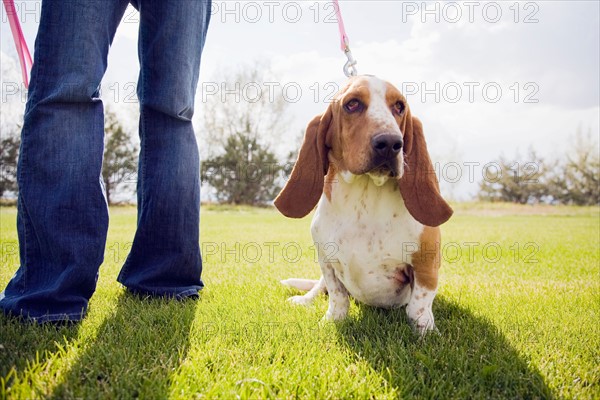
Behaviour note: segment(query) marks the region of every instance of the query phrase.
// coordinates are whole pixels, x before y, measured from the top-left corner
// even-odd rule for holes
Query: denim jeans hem
[[[167,291],[153,291],[137,289],[125,286],[125,289],[130,293],[136,296],[144,298],[163,298],[179,300],[184,300],[190,298],[194,298],[199,296],[199,292],[204,288],[192,289],[187,289],[183,291],[179,292]]]
[[[6,317],[18,319],[20,322],[36,324],[40,325],[45,324],[75,323],[82,321],[86,314],[84,310],[81,313],[55,314],[46,314],[39,317],[33,317],[21,311],[21,313],[16,313],[11,310],[8,310],[0,307],[0,308]]]

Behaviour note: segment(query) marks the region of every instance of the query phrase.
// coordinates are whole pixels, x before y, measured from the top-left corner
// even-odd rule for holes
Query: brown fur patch
[[[420,243],[419,250],[412,255],[412,263],[416,281],[427,289],[433,290],[437,287],[438,279],[438,274],[441,263],[440,254],[441,235],[439,227],[433,227],[425,226],[420,237]]]
[[[324,185],[323,191],[327,199],[331,202],[332,185],[335,183],[337,170],[334,165],[330,164],[327,175],[325,176]]]

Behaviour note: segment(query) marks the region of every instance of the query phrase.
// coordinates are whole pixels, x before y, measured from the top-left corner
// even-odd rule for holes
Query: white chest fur
[[[318,205],[311,227],[313,239],[319,248],[320,262],[330,264],[335,271],[336,276],[351,295],[361,302],[378,307],[392,307],[405,305],[410,300],[411,288],[406,279],[407,273],[403,272],[412,259],[412,254],[418,250],[423,226],[410,215],[405,206],[395,181],[391,179],[386,182],[372,179],[368,176],[351,176],[338,174],[331,190],[331,202],[324,194]]]

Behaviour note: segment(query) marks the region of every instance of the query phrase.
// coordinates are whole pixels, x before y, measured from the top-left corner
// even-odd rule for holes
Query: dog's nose
[[[377,155],[385,159],[390,159],[396,157],[402,149],[403,143],[402,137],[398,135],[392,134],[383,133],[375,136],[371,139],[371,144],[374,151]]]

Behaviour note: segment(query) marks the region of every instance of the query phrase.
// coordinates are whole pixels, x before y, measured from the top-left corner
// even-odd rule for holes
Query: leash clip
[[[346,46],[344,50],[344,52],[347,58],[348,59],[343,68],[344,74],[348,77],[357,75],[357,70],[356,66],[357,62],[354,58],[349,47],[350,46]]]
[[[332,0],[334,7],[338,24],[339,31],[341,44],[341,49],[345,54],[348,59],[343,68],[344,73],[347,77],[356,76],[357,74],[357,70],[356,66],[357,62],[354,58],[350,50],[349,43],[349,39],[346,33],[340,9],[339,5],[338,0]]]

